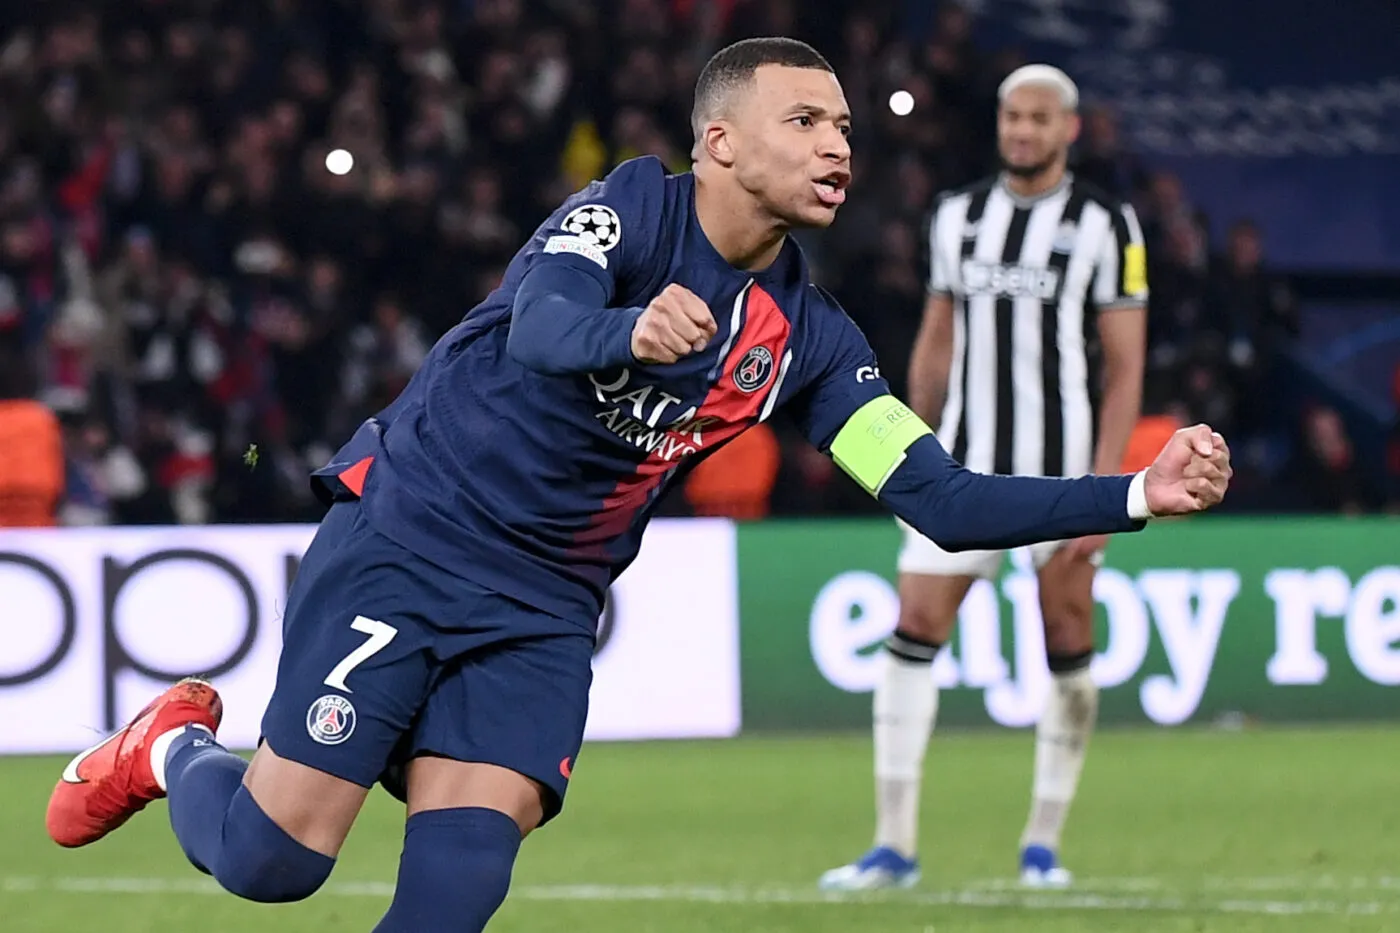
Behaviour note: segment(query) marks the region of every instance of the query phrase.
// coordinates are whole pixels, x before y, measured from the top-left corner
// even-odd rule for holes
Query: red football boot
[[[76,756],[66,767],[51,796],[46,815],[47,832],[62,847],[80,847],[96,841],[118,827],[153,800],[166,796],[151,768],[151,746],[159,736],[183,726],[199,725],[215,733],[221,720],[222,703],[215,689],[206,681],[190,678],[175,684],[150,703],[122,730]]]

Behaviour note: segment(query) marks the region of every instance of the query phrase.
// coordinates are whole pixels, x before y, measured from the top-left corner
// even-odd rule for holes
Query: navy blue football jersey
[[[810,441],[825,452],[853,414],[890,393],[865,338],[832,297],[811,282],[803,253],[790,237],[773,265],[758,273],[735,269],[712,247],[696,219],[693,174],[668,175],[657,158],[630,160],[568,199],[538,228],[510,264],[499,287],[440,340],[396,402],[367,422],[312,481],[324,501],[358,495],[368,520],[381,534],[457,575],[551,614],[593,626],[610,582],[633,561],[658,498],[702,458],[784,406]],[[1061,525],[1029,528],[1034,516],[989,516],[983,478],[964,476],[926,431],[869,488],[913,525],[927,531],[936,512],[949,527],[980,521],[988,533],[943,535],[951,543],[1005,544],[1067,534],[1140,528],[1126,507],[1126,482],[1074,492],[1060,510],[1039,510]],[[671,282],[684,286],[708,304],[719,328],[705,349],[669,365],[642,365],[630,353],[631,328],[647,304]],[[863,429],[877,441],[904,432],[891,418]],[[1014,488],[1007,508],[1046,493]]]

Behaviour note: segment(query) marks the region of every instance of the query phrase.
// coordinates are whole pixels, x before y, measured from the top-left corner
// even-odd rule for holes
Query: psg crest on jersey
[[[768,383],[773,371],[774,358],[772,352],[763,346],[755,346],[744,354],[734,372],[733,378],[736,385],[742,392],[753,393]]]
[[[562,221],[561,228],[565,233],[575,236],[589,245],[605,252],[617,246],[621,237],[621,225],[617,214],[609,207],[599,204],[591,204],[574,209]]]
[[[336,695],[325,695],[316,700],[308,710],[306,726],[310,737],[318,743],[325,745],[337,745],[347,740],[353,732],[356,724],[356,712],[349,699]]]

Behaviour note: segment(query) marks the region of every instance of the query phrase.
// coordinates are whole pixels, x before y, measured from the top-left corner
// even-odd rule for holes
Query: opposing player
[[[1053,476],[1117,473],[1139,412],[1145,347],[1147,289],[1142,234],[1132,211],[1072,177],[1066,168],[1067,152],[1077,133],[1077,88],[1060,69],[1032,64],[1013,72],[1001,85],[998,130],[1003,173],[942,198],[932,225],[930,294],[910,365],[910,396],[915,414],[932,420],[941,408],[939,438],[966,467],[983,473]],[[976,578],[994,578],[1003,564],[1002,550],[950,551],[907,525],[898,564],[901,610],[896,630],[886,643],[883,673],[873,701],[877,816],[875,847],[857,862],[825,873],[823,888],[860,889],[913,884],[918,878],[917,825],[923,759],[938,707],[930,666],[951,634],[960,605]],[[1058,859],[1059,841],[1096,717],[1098,694],[1089,670],[1094,648],[1092,584],[1108,538],[1095,535],[1033,545],[1052,689],[1037,729],[1032,808],[1021,841],[1021,879],[1030,886],[1064,886],[1071,878]]]
[[[237,895],[262,902],[304,899],[324,882],[368,791],[378,780],[408,804],[398,886],[379,933],[480,931],[505,897],[521,838],[559,813],[579,751],[587,707],[595,624],[609,583],[631,563],[659,494],[726,441],[786,405],[806,435],[886,505],[946,548],[1003,547],[1046,539],[1138,529],[1149,516],[1193,512],[1219,502],[1229,478],[1228,449],[1203,425],[1174,437],[1152,468],[1138,475],[1060,480],[979,476],[955,465],[923,422],[890,396],[864,338],[831,299],[813,285],[789,229],[830,224],[850,179],[847,107],[831,69],[812,48],[789,39],[740,42],[715,54],[698,81],[694,106],[695,172],[670,177],[652,157],[631,161],[564,202],[511,263],[501,287],[440,340],[402,395],[356,434],[313,481],[331,505],[291,588],[276,686],[263,720],[264,739],[249,766],[215,744],[220,705],[212,688],[198,681],[174,686],[117,736],[71,763],[49,803],[48,831],[63,846],[91,844],[152,799],[168,793],[173,830],[191,861]],[[677,588],[696,585],[677,565]]]

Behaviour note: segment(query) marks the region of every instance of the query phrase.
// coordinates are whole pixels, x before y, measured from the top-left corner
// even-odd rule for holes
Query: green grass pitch
[[[1065,860],[1081,882],[1069,892],[1024,893],[1012,884],[1017,837],[1026,811],[1032,747],[1030,733],[939,734],[932,745],[923,804],[924,881],[911,891],[861,897],[824,896],[814,888],[818,873],[864,851],[871,834],[870,746],[865,736],[746,738],[729,742],[590,745],[582,754],[562,818],[525,842],[510,898],[490,931],[828,933],[869,930],[881,933],[1091,933],[1400,931],[1400,781],[1400,730],[1355,728],[1318,730],[1104,732],[1096,736],[1065,840]],[[383,791],[374,792],[327,887],[305,903],[271,907],[241,903],[186,866],[169,831],[163,804],[153,806],[107,840],[82,851],[61,851],[42,832],[43,807],[63,762],[55,759],[0,759],[0,928],[7,933],[130,933],[179,929],[243,933],[371,930],[388,901],[401,837],[402,813]]]

